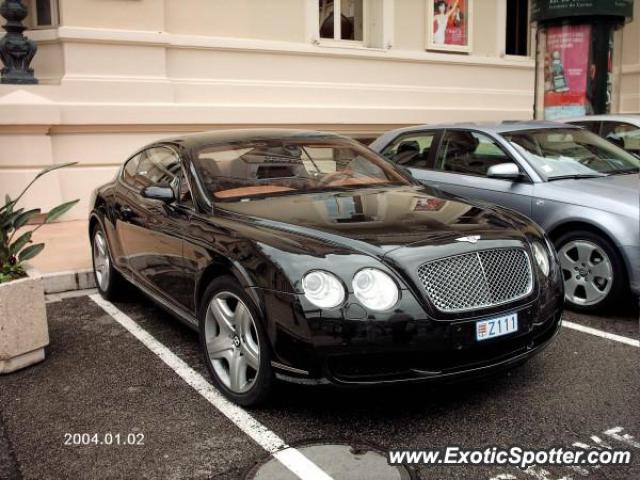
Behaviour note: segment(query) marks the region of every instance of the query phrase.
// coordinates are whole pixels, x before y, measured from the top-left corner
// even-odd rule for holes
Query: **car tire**
[[[265,401],[273,389],[275,379],[271,364],[270,345],[257,307],[252,299],[232,276],[223,276],[212,281],[204,292],[198,313],[200,340],[205,362],[214,384],[226,397],[238,405],[249,407],[257,405]]]
[[[106,235],[103,229],[100,225],[96,225],[93,229],[91,235],[92,261],[94,276],[96,287],[103,298],[110,300],[116,299],[122,291],[124,280],[120,273],[113,267],[113,261]]]
[[[623,261],[614,245],[601,235],[586,230],[569,232],[563,234],[556,239],[555,244],[565,285],[565,302],[570,309],[583,312],[597,312],[616,304],[624,295],[628,286],[627,276]]]

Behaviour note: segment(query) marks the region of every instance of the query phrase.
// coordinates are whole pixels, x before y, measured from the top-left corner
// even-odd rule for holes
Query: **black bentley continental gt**
[[[308,384],[362,385],[469,377],[521,363],[547,346],[559,329],[563,302],[563,283],[555,252],[541,229],[522,215],[488,204],[471,203],[416,183],[410,176],[356,141],[329,133],[289,130],[236,130],[187,135],[147,145],[126,161],[113,181],[97,189],[91,202],[90,227],[96,283],[103,297],[112,298],[125,279],[199,333],[201,346],[214,383],[227,397],[241,405],[252,405],[266,398],[276,379]]]

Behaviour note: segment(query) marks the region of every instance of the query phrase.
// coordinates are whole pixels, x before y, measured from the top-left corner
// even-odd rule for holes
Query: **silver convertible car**
[[[463,197],[490,202],[521,212],[535,221],[547,231],[557,249],[565,281],[565,301],[574,309],[586,311],[598,310],[611,305],[630,291],[640,295],[639,171],[640,158],[580,127],[548,122],[504,122],[488,124],[423,125],[386,132],[369,146],[397,165],[407,168],[415,178],[426,184]]]

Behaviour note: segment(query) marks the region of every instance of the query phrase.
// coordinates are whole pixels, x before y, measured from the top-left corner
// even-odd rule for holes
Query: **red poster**
[[[549,27],[547,31],[545,61],[545,93],[544,98],[545,118],[550,120],[574,116],[581,116],[586,113],[587,97],[587,85],[589,58],[591,38],[591,25],[565,25],[556,27]]]
[[[435,0],[433,8],[433,35],[432,39],[433,44],[437,45],[468,46],[467,31],[468,13],[465,0]]]

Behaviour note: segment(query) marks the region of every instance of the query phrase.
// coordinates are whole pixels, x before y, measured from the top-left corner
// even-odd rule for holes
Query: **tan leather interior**
[[[257,186],[253,186],[236,188],[215,192],[214,197],[222,199],[235,198],[274,193],[289,191],[293,191],[294,189],[284,186],[270,185],[259,185]]]
[[[361,185],[382,184],[386,184],[389,182],[386,178],[364,177],[349,177],[345,178],[337,178],[326,185],[333,186],[340,186]]]
[[[221,199],[237,198],[290,191],[295,191],[296,189],[284,186],[272,185],[259,185],[253,186],[234,188],[215,192],[214,197]],[[331,186],[370,185],[379,184],[386,184],[388,180],[372,177],[358,177],[356,178],[337,178],[326,185]]]

